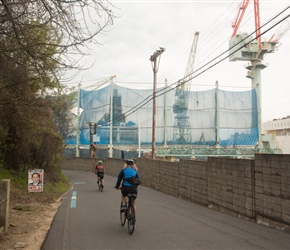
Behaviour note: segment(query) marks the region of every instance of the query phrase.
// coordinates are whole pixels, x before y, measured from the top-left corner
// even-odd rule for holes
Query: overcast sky
[[[103,81],[115,75],[114,82],[122,86],[132,88],[142,88],[151,89],[153,85],[153,72],[150,57],[159,47],[163,47],[167,50],[161,55],[157,77],[158,87],[164,86],[165,79],[171,84],[184,77],[187,63],[195,32],[199,32],[195,65],[195,69],[202,67],[201,74],[192,80],[190,89],[199,91],[214,88],[217,80],[222,90],[243,91],[251,89],[251,80],[245,77],[247,72],[245,66],[249,62],[229,62],[228,53],[222,54],[229,49],[229,40],[233,31],[231,26],[237,16],[239,4],[243,1],[205,1],[181,1],[109,1],[115,6],[114,11],[117,17],[113,26],[109,27],[105,35],[100,35],[98,41],[103,45],[90,48],[91,56],[83,58],[87,66],[94,62],[94,66],[90,69],[79,74],[80,75],[68,84],[75,87],[79,82],[84,87],[93,85],[97,87]],[[262,71],[262,122],[277,118],[281,118],[290,115],[290,31],[287,31],[281,39],[279,49],[273,53],[266,55],[263,62],[269,66]],[[290,5],[290,0],[260,0],[260,16],[262,25]],[[253,0],[251,0],[239,29],[240,32],[252,33],[255,29],[254,20]],[[283,28],[278,25],[262,36],[262,40],[267,40],[275,33]],[[289,9],[263,29],[265,30],[286,16],[290,14]],[[216,58],[211,64],[207,63]],[[216,63],[214,67],[207,69]]]

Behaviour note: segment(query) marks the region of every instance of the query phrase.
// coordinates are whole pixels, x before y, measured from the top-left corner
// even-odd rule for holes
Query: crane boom
[[[261,40],[260,23],[260,17],[259,4],[259,0],[254,0],[254,12],[255,22],[255,26],[256,38],[258,42],[258,46],[261,51],[262,48]]]
[[[278,29],[275,34],[273,34],[271,38],[270,37],[269,42],[277,42],[277,44],[282,37],[283,36],[287,33],[290,28],[290,19],[287,19]]]
[[[194,66],[196,54],[199,32],[195,32],[194,37],[194,38],[191,49],[188,59],[187,65],[183,81],[185,83],[178,86],[178,89],[189,91],[190,89],[191,80],[193,71],[194,71]],[[189,77],[189,81],[188,79]]]
[[[250,0],[243,0],[243,1],[239,8],[238,14],[233,25],[232,26],[234,30],[233,31],[231,38],[235,37],[236,35],[242,20],[246,10],[249,4]],[[261,43],[260,28],[260,17],[259,4],[259,0],[254,0],[254,10],[255,28],[256,38],[258,42],[259,49],[263,48],[262,47]]]
[[[173,106],[173,111],[175,114],[175,120],[173,130],[173,140],[179,143],[189,143],[191,140],[191,128],[188,113],[187,115],[188,105],[189,93],[193,70],[194,70],[194,65],[196,53],[198,37],[200,33],[195,31],[194,38],[189,56],[185,73],[185,76],[179,84],[177,85],[175,94],[176,98],[175,104]]]
[[[233,25],[232,26],[234,30],[233,31],[231,38],[233,38],[237,33],[239,27],[244,15],[247,8],[250,0],[244,0],[242,4],[239,7],[238,15],[237,16]]]

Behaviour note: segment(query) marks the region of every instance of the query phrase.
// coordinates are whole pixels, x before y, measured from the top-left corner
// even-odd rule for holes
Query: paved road
[[[195,204],[140,186],[137,201],[137,225],[133,235],[129,235],[126,227],[121,227],[119,217],[120,191],[113,189],[116,178],[109,176],[105,176],[105,188],[102,193],[97,190],[95,174],[86,172],[65,170],[64,174],[71,180],[73,187],[63,197],[61,206],[59,208],[43,246],[41,250],[62,250],[69,249],[73,250],[108,249],[221,249],[248,249],[269,250],[290,249],[290,237],[289,233],[281,231],[238,218]]]

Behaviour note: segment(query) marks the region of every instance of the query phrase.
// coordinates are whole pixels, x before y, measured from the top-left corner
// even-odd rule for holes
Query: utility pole
[[[113,82],[113,78],[117,77],[116,76],[112,76],[111,78],[110,91],[111,92],[110,95],[110,140],[108,150],[109,159],[113,157],[113,117],[113,105],[114,107],[113,99],[114,87]]]
[[[167,98],[166,93],[165,91],[164,98],[164,148],[167,148],[168,147],[167,142]],[[165,79],[165,89],[167,89],[167,79]]]
[[[215,99],[215,118],[216,116],[215,126],[216,148],[219,148],[220,146],[220,140],[219,142],[220,137],[219,132],[220,128],[219,123],[219,84],[217,80],[216,82]]]
[[[80,92],[81,84],[78,84],[78,98],[77,115],[77,129],[76,146],[76,157],[80,157]]]
[[[94,143],[93,139],[93,135],[97,134],[96,133],[97,124],[93,122],[89,122],[90,136],[90,156],[94,155],[92,154],[93,152],[93,143]]]
[[[165,48],[160,47],[160,49],[155,51],[153,54],[154,55],[151,55],[149,60],[150,60],[152,64],[153,74],[153,111],[152,128],[152,159],[155,159],[155,136],[156,118],[156,84],[158,67],[159,67],[160,58],[159,56],[165,51]],[[159,61],[157,66],[157,59],[159,57]]]

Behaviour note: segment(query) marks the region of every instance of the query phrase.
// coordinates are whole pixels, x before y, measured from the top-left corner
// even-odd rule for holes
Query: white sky
[[[199,30],[199,36],[195,64],[196,70],[218,56],[228,50],[230,37],[233,31],[231,26],[237,15],[239,6],[242,2],[241,0],[229,1],[196,1],[192,0],[184,1],[110,1],[115,7],[114,12],[117,17],[113,26],[109,27],[104,35],[100,35],[97,39],[103,45],[91,47],[91,55],[82,60],[88,66],[95,62],[92,68],[81,73],[68,86],[76,86],[79,82],[84,87],[93,85],[97,87],[101,83],[115,74],[114,82],[125,87],[134,88],[144,88],[149,89],[153,87],[153,72],[150,57],[160,46],[167,49],[161,56],[157,77],[157,87],[163,87],[166,78],[169,85],[184,77],[187,63],[195,32]],[[290,68],[289,64],[290,54],[290,30],[280,39],[281,45],[278,50],[271,54],[266,55],[263,62],[269,66],[262,71],[262,122],[276,118],[280,118],[290,115]],[[227,58],[191,81],[191,90],[198,90],[211,89],[215,87],[215,82],[219,81],[220,89],[238,91],[250,90],[251,86],[251,80],[245,77],[247,72],[245,66],[249,62],[230,62]],[[260,0],[260,16],[262,25],[290,5],[290,0]],[[254,20],[253,0],[251,0],[239,29],[240,32],[252,33],[255,29]],[[278,25],[262,36],[262,40],[267,40],[279,29]],[[273,25],[286,16],[290,14],[290,8],[270,24]],[[226,57],[228,52],[210,64],[211,65]],[[290,27],[290,17],[287,21]]]

